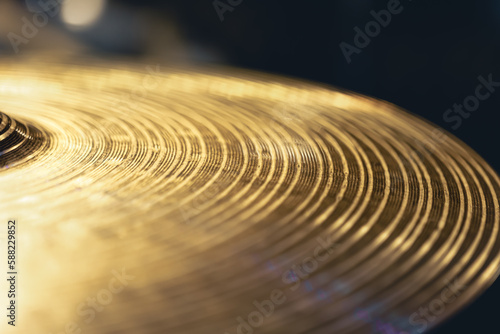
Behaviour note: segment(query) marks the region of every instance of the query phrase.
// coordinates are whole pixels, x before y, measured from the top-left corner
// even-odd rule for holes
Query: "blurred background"
[[[465,1],[444,1],[402,0],[386,26],[370,32],[369,41],[358,38],[356,46],[356,27],[364,31],[367,23],[374,20],[374,14],[387,9],[391,1],[359,0],[315,1],[199,0],[140,0],[0,0],[0,55],[5,58],[26,58],[79,59],[87,57],[124,60],[151,64],[212,64],[236,66],[315,81],[344,88],[389,101],[425,118],[449,131],[472,147],[500,172],[498,116],[500,97],[500,87],[473,112],[467,112],[452,121],[445,118],[447,110],[475,93],[479,75],[500,83],[500,4],[499,0]],[[497,327],[496,318],[500,296],[498,281],[490,290],[449,322],[435,329],[433,333],[455,333],[486,332]],[[346,57],[340,46],[344,41],[352,52]]]

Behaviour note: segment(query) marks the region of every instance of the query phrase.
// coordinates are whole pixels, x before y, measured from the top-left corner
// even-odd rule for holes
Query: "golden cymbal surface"
[[[499,265],[499,179],[493,170],[472,150],[452,136],[388,103],[335,89],[288,79],[239,71],[189,71],[123,64],[86,66],[52,64],[34,65],[0,64],[0,94],[2,101],[0,180],[4,190],[0,199],[1,221],[16,220],[18,244],[18,316],[15,328],[4,323],[7,332],[36,333],[365,333],[377,332],[418,333],[437,325],[482,293],[497,278]],[[7,240],[7,228],[0,232]]]

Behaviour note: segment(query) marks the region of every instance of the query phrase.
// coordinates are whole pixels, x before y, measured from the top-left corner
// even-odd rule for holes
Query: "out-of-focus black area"
[[[392,102],[441,126],[470,145],[499,172],[500,168],[497,145],[500,137],[498,126],[500,95],[500,88],[479,106],[457,129],[453,129],[454,122],[445,122],[444,113],[455,104],[462,104],[466,97],[475,94],[479,76],[487,77],[491,74],[494,81],[500,82],[500,3],[496,0],[470,1],[457,1],[401,0],[402,12],[392,16],[391,22],[358,54],[352,54],[352,62],[348,64],[339,46],[342,41],[353,45],[356,26],[364,30],[366,23],[373,20],[370,10],[380,11],[387,8],[389,1],[361,0],[312,1],[267,1],[245,0],[225,13],[223,22],[214,7],[213,0],[137,0],[109,1],[106,17],[94,27],[84,32],[65,29],[59,20],[53,19],[52,25],[86,46],[85,52],[112,55],[146,56],[153,52],[157,58],[172,54],[172,49],[181,44],[184,51],[176,54],[180,57],[190,57],[195,60],[226,64],[307,79],[341,87]],[[450,321],[436,329],[434,333],[477,333],[496,332],[500,286],[497,282],[491,289]],[[0,50],[8,50],[10,46],[6,42]]]

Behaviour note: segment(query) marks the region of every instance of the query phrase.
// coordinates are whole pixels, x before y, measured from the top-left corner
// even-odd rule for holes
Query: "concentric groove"
[[[72,320],[91,333],[237,333],[238,317],[247,318],[255,309],[253,302],[268,299],[273,289],[283,291],[287,299],[255,330],[264,333],[372,333],[383,323],[399,333],[416,333],[420,328],[410,321],[412,314],[440,298],[448,283],[458,281],[467,287],[429,326],[439,324],[484,291],[498,275],[500,245],[499,178],[477,154],[450,135],[388,103],[333,89],[282,78],[242,72],[232,74],[168,70],[154,78],[158,84],[154,88],[141,86],[147,73],[124,63],[109,70],[88,66],[11,64],[0,67],[0,87],[3,97],[0,131],[0,184],[10,191],[1,196],[0,212],[22,222],[24,243],[20,261],[24,275],[20,285],[26,318],[35,319],[16,328],[20,333],[59,332]],[[88,298],[107,286],[111,270],[125,268],[136,279],[90,324],[75,316],[75,309]],[[286,279],[292,267],[304,270],[306,258],[316,259],[316,267],[297,283]],[[319,238],[335,247],[320,260],[314,257]],[[144,94],[126,100],[123,96],[142,89]],[[58,310],[44,308],[49,297]]]
[[[23,123],[11,118],[7,115],[1,112],[0,113],[1,122],[0,125],[0,168],[9,168],[22,163],[30,158],[34,154],[44,146],[45,137],[43,135],[40,131],[32,126],[23,124]]]

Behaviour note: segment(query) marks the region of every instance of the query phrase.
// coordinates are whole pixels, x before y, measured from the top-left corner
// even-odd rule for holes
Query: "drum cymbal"
[[[314,333],[420,333],[448,319],[490,286],[499,273],[499,178],[479,155],[453,136],[392,104],[338,89],[280,77],[232,69],[184,70],[124,63],[87,65],[2,63],[0,67],[0,85],[2,120],[0,128],[0,183],[4,189],[0,199],[4,241],[8,239],[7,220],[17,223],[17,309],[16,328],[3,323],[6,332],[35,333]]]

